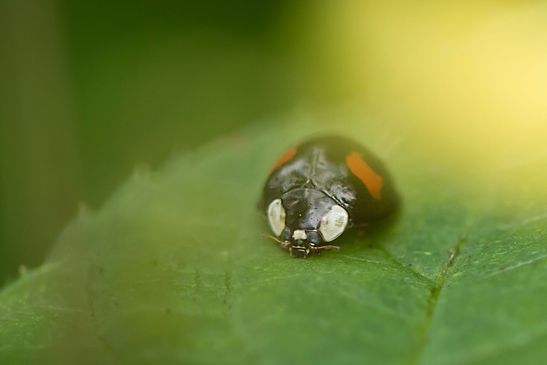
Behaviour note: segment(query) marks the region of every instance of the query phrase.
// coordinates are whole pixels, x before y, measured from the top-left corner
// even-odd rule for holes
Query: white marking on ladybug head
[[[320,225],[319,230],[322,235],[324,240],[328,242],[332,241],[341,235],[345,230],[349,220],[349,216],[346,210],[338,205],[335,205],[322,217]]]
[[[307,238],[306,232],[303,230],[295,230],[293,233],[292,238],[295,240],[306,240]]]
[[[267,214],[269,222],[271,229],[275,235],[275,236],[279,236],[285,228],[285,220],[286,214],[284,209],[282,205],[281,199],[274,199],[268,207]]]

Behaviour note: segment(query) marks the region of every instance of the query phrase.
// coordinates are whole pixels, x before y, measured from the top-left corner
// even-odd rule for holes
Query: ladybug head
[[[337,249],[337,247],[327,244],[335,239],[345,231],[349,218],[347,211],[325,194],[315,189],[302,188],[289,191],[280,198],[272,201],[268,208],[267,214],[272,231],[279,240],[282,246],[288,249],[293,256],[304,257],[310,253],[317,253],[325,249]]]

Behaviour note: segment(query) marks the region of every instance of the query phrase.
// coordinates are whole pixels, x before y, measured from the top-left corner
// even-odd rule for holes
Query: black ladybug
[[[338,246],[329,244],[349,228],[362,227],[386,217],[396,210],[398,203],[398,197],[391,180],[380,160],[369,151],[356,142],[348,138],[337,136],[323,136],[311,139],[286,151],[273,166],[264,187],[260,207],[267,217],[275,240],[293,256],[304,257],[311,253],[319,253],[323,250],[339,250]]]

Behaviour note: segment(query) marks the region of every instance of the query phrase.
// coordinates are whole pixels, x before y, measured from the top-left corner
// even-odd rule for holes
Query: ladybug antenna
[[[279,244],[283,249],[288,249],[290,245],[290,242],[286,241],[283,241],[276,237],[269,234],[263,233],[262,236],[273,240]]]

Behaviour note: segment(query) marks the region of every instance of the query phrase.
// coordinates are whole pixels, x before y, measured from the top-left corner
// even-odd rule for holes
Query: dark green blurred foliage
[[[202,2],[172,1],[81,1],[4,2],[0,7],[0,98],[0,283],[13,276],[20,265],[35,266],[40,262],[65,223],[76,214],[80,201],[95,209],[135,167],[142,164],[155,166],[176,151],[184,150],[264,115],[275,113],[291,105],[297,90],[291,81],[290,62],[285,57],[283,36],[279,31],[290,2],[237,0],[228,2],[211,0]]]

